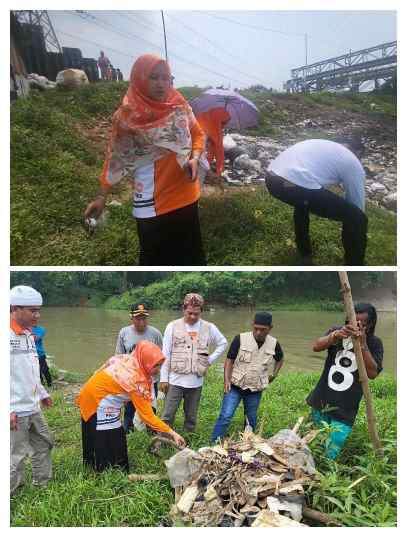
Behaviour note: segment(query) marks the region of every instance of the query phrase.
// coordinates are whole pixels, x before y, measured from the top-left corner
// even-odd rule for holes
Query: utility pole
[[[163,10],[161,10],[162,20],[164,36],[165,50],[165,56],[167,63],[168,61],[167,42],[166,33],[165,22],[164,18],[164,14]]]

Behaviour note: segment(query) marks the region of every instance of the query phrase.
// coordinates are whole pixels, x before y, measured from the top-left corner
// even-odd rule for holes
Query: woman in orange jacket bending
[[[101,471],[110,466],[120,467],[127,471],[129,470],[126,436],[121,421],[121,409],[128,401],[132,401],[141,419],[152,429],[168,435],[180,446],[186,445],[184,439],[156,416],[152,410],[151,403],[153,396],[153,377],[159,370],[165,358],[158,346],[148,341],[140,341],[131,354],[114,356],[103,365],[83,386],[76,400],[80,410],[82,421],[82,435],[83,461],[97,471]]]

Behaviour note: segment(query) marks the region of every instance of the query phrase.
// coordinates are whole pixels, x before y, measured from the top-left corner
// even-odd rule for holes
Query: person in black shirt
[[[332,460],[336,459],[352,429],[363,393],[359,378],[356,360],[353,348],[352,336],[360,338],[363,358],[368,378],[373,379],[382,371],[383,353],[383,345],[381,339],[374,335],[377,318],[376,309],[370,304],[361,303],[355,306],[356,317],[358,324],[357,331],[346,322],[344,326],[331,328],[325,335],[316,340],[313,347],[314,352],[328,351],[323,371],[317,385],[307,398],[307,402],[312,408],[312,416],[315,423],[327,422],[334,429],[328,438],[326,456]]]
[[[220,413],[213,430],[210,442],[215,443],[218,439],[224,437],[236,410],[242,400],[249,425],[254,431],[257,421],[257,412],[263,391],[276,377],[283,363],[283,351],[278,341],[270,335],[272,327],[272,314],[267,312],[260,312],[255,315],[252,332],[248,332],[237,335],[232,342],[224,366],[224,396]]]

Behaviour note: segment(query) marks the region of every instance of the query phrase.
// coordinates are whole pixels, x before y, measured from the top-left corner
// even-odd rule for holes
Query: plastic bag
[[[237,145],[236,143],[230,134],[226,134],[223,138],[223,146],[225,151],[231,150],[232,149],[236,147]]]
[[[202,463],[198,454],[194,451],[188,448],[186,448],[177,453],[168,460],[164,461],[166,466],[170,481],[172,487],[176,487],[192,481],[194,474],[200,470]]]
[[[272,447],[278,447],[283,457],[287,459],[290,465],[295,466],[300,466],[309,475],[314,475],[316,472],[315,463],[311,452],[308,446],[304,444],[299,436],[290,429],[285,429],[280,431],[266,441]]]

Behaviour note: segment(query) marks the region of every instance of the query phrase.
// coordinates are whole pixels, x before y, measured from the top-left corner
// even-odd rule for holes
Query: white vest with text
[[[269,383],[269,374],[271,374],[275,361],[274,357],[277,340],[268,334],[264,343],[259,349],[252,332],[240,333],[240,348],[234,363],[232,372],[231,383],[243,389],[248,389],[252,391],[260,391],[266,388]]]
[[[196,338],[191,337],[190,333],[186,330],[184,318],[173,321],[173,326],[172,345],[170,361],[170,371],[179,374],[188,374],[192,373],[200,376],[204,376],[209,366],[208,358],[209,354],[210,325],[207,321],[201,320],[199,333]]]

